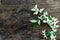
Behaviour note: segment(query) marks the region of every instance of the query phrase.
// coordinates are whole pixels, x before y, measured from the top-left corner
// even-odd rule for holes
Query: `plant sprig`
[[[57,34],[59,33],[57,32],[57,28],[59,28],[59,25],[56,24],[59,22],[55,17],[52,17],[52,16],[48,15],[48,12],[44,12],[44,8],[40,9],[37,7],[37,5],[35,5],[35,7],[31,9],[31,11],[34,11],[33,15],[38,15],[38,12],[40,12],[41,16],[36,17],[38,18],[37,20],[30,20],[30,22],[32,22],[33,23],[33,29],[35,29],[38,25],[40,25],[42,19],[43,23],[47,23],[51,27],[52,31],[51,30],[48,30],[47,33],[46,30],[44,30],[42,31],[42,34],[44,36],[44,38],[46,38],[47,40],[48,36],[50,36],[51,40],[56,40]],[[39,19],[39,20],[38,19]]]

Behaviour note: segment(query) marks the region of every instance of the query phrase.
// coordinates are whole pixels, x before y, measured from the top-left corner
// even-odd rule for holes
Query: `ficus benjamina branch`
[[[47,39],[49,35],[50,39],[51,40],[56,40],[57,34],[58,34],[57,29],[58,27],[59,29],[59,25],[56,24],[59,22],[56,18],[49,15],[48,16],[48,12],[43,10],[45,9],[43,8],[39,9],[36,4],[35,7],[30,10],[35,12],[32,14],[35,15],[41,14],[41,16],[36,17],[39,19],[33,19],[29,21],[33,24],[33,29],[35,29],[39,24],[40,26],[41,21],[44,23],[46,23],[50,26],[52,30],[48,30],[46,33],[46,30],[42,30],[42,33],[43,37]]]

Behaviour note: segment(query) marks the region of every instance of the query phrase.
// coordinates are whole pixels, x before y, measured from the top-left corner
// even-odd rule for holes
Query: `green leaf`
[[[48,38],[51,34],[50,32],[51,32],[49,29],[46,34]]]
[[[52,34],[57,35],[58,35],[58,32],[55,32]]]
[[[31,28],[36,29],[38,25],[38,22],[35,23],[34,22],[32,26],[34,27]]]
[[[51,20],[52,20],[51,16],[48,16],[48,19]]]
[[[58,32],[51,31],[53,32],[50,33],[54,35],[54,36],[58,35]]]

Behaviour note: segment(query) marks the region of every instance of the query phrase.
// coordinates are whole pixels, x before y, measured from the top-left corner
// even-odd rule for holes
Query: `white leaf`
[[[47,23],[47,21],[45,20],[43,20],[43,23]]]
[[[52,33],[50,37],[51,39],[52,40],[56,40],[56,35],[55,37]]]
[[[52,20],[56,21],[59,20],[54,17],[52,17]]]
[[[34,23],[38,21],[36,20],[30,20],[30,22]]]
[[[48,12],[44,12],[44,15],[48,15]]]
[[[59,26],[60,25],[56,25],[57,29]]]
[[[40,14],[44,9],[43,7],[41,10],[40,8]]]
[[[47,30],[43,30],[42,33],[45,33],[46,31]]]
[[[38,19],[40,19],[42,18],[38,16]]]
[[[37,12],[32,13],[37,15],[39,13]]]
[[[35,9],[33,8],[30,10],[35,11]]]
[[[55,21],[54,24],[56,24],[60,21]]]
[[[43,37],[47,39],[46,32],[46,30],[43,30],[42,32],[43,34],[41,35],[45,36]]]
[[[36,4],[34,8],[37,8],[37,6]]]
[[[38,20],[38,24],[40,25],[40,20]]]
[[[57,32],[57,29],[52,28],[53,31],[56,32]]]

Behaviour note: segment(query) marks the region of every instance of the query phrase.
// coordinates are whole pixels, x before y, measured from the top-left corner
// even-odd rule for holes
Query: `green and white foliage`
[[[55,36],[53,31],[49,32],[52,34],[50,36],[51,40],[56,40],[56,33]]]
[[[37,15],[39,11],[39,8],[38,10],[37,5],[35,5],[35,7],[30,10],[34,11],[33,15],[34,14]]]
[[[42,33],[43,36],[45,36],[43,37],[47,39],[48,37],[48,35],[51,39],[52,40],[56,40],[57,35],[58,33],[57,32],[57,28],[59,28],[59,25],[56,24],[59,22],[56,18],[49,15],[48,16],[48,12],[45,11],[44,13],[44,8],[40,9],[39,10],[36,4],[35,7],[30,10],[35,12],[32,14],[34,15],[38,15],[38,12],[42,15],[37,17],[39,19],[33,20],[31,20],[29,21],[33,23],[33,29],[35,29],[39,24],[40,26],[41,21],[44,23],[46,23],[50,26],[52,30],[48,30],[46,33],[46,30],[43,30]]]
[[[30,22],[35,23],[37,22],[39,26],[40,24],[40,20],[30,20]]]
[[[45,38],[47,39],[46,30],[44,30],[43,29],[42,34],[44,37]]]

